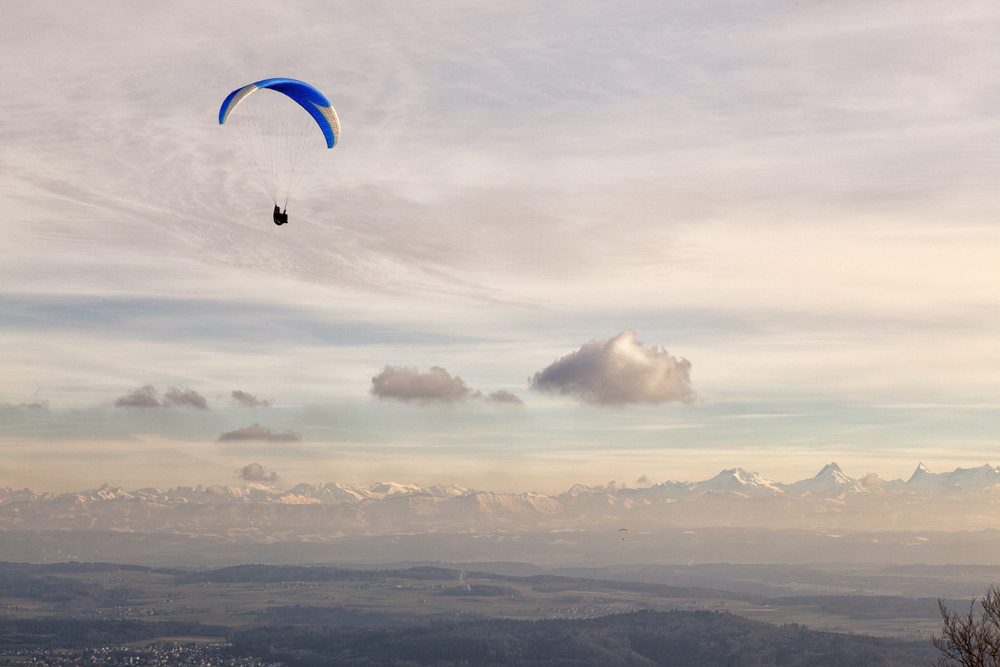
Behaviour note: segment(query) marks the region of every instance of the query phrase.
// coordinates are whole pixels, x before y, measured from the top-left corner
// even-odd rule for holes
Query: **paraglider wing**
[[[253,83],[233,91],[227,97],[220,108],[219,117],[219,124],[224,124],[234,109],[251,94],[262,89],[268,89],[283,93],[304,108],[314,119],[324,134],[328,148],[333,148],[339,140],[340,132],[339,118],[328,99],[318,90],[305,82],[288,78],[270,78]]]
[[[617,532],[625,532],[630,534],[630,530],[626,528],[622,528]]]
[[[304,82],[287,78],[269,78],[233,90],[225,99],[219,111],[218,122],[229,130],[260,178],[275,206],[282,208],[280,216],[274,215],[274,222],[280,225],[287,222],[287,207],[293,191],[310,174],[322,155],[339,143],[341,129],[338,116],[327,98],[316,88]]]

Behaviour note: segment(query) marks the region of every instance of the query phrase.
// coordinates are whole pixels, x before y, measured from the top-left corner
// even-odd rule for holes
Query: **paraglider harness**
[[[275,205],[273,215],[273,220],[276,225],[282,225],[288,223],[288,213],[283,213],[278,205]]]

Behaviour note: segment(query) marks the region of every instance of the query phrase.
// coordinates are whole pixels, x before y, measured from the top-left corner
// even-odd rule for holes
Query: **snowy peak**
[[[921,461],[917,466],[914,472],[906,483],[907,485],[914,484],[920,485],[925,484],[928,479],[937,479],[939,475],[931,472]]]
[[[837,495],[847,492],[856,493],[866,492],[869,490],[857,480],[849,477],[843,473],[841,469],[834,461],[825,466],[817,475],[810,479],[798,481],[790,485],[783,485],[787,491],[800,494]]]
[[[932,473],[921,463],[904,486],[908,490],[922,492],[955,493],[977,492],[1000,484],[1000,466],[994,467],[987,464],[974,468],[957,468],[953,471],[948,473]]]
[[[959,468],[947,474],[946,479],[945,490],[955,492],[964,492],[979,491],[1000,484],[1000,466],[995,468],[987,464],[978,467],[965,469]]]
[[[756,472],[750,472],[740,468],[736,468],[723,471],[711,479],[694,484],[694,490],[699,493],[708,492],[726,492],[739,493],[748,495],[775,494],[783,493],[776,483],[766,479]]]
[[[602,486],[596,486],[592,487],[581,484],[574,484],[571,488],[559,495],[559,499],[568,498],[574,499],[579,497],[601,495],[607,495],[608,491],[606,487]]]
[[[452,484],[447,486],[438,484],[427,488],[426,491],[437,497],[447,498],[465,495],[471,491],[467,488]]]
[[[822,470],[815,476],[816,478],[833,476],[838,474],[844,476],[842,471],[838,464],[831,462],[822,468]]]
[[[461,497],[464,501],[473,503],[479,513],[498,518],[517,515],[530,515],[538,513],[545,515],[554,515],[562,511],[563,507],[558,501],[546,495],[533,493],[509,494],[477,491]]]
[[[694,492],[696,484],[688,482],[669,481],[642,488],[623,488],[618,491],[617,495],[628,499],[632,499],[642,502],[657,501],[667,499],[676,500],[688,497]]]

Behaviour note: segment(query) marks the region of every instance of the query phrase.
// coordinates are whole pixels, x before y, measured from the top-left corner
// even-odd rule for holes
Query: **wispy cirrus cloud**
[[[576,351],[557,360],[530,378],[529,385],[532,390],[550,394],[574,396],[586,404],[602,405],[657,404],[676,401],[688,403],[694,401],[694,394],[690,381],[691,362],[671,356],[663,347],[653,346],[647,347],[637,340],[635,331],[625,330],[613,338],[601,341],[591,340]]]

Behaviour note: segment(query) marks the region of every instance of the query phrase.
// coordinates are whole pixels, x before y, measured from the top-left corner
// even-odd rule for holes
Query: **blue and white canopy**
[[[328,148],[333,148],[340,139],[340,124],[336,113],[328,99],[318,90],[305,82],[288,78],[270,78],[253,83],[233,91],[224,101],[219,113],[219,123],[224,124],[232,112],[242,101],[255,92],[262,89],[270,89],[283,93],[304,108],[313,118],[322,130]]]

